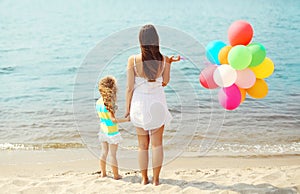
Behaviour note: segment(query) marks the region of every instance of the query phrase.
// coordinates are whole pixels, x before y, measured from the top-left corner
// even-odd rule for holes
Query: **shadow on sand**
[[[229,190],[241,193],[242,194],[254,194],[252,193],[259,194],[295,194],[299,193],[299,192],[296,187],[280,188],[274,186],[270,184],[264,183],[266,184],[260,184],[256,185],[243,183],[233,184],[235,185],[226,186],[220,185],[212,182],[202,181],[203,182],[195,181],[188,181],[173,179],[160,179],[161,186],[162,185],[166,185],[177,186],[181,188],[182,190],[189,187],[194,187],[201,190],[213,191],[214,190]],[[129,176],[125,176],[122,180],[126,182],[136,183],[140,183],[140,177],[136,175],[132,176],[131,175]]]

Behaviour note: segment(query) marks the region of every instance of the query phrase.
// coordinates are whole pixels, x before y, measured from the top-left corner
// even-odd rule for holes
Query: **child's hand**
[[[126,120],[127,121],[129,122],[130,120],[130,116],[129,115],[125,118]]]

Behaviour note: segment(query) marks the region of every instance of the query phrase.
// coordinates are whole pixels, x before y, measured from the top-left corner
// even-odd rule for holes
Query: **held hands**
[[[126,111],[124,115],[125,118],[129,117],[130,113],[129,111]]]
[[[127,111],[124,116],[126,121],[129,122],[130,120],[130,113],[131,112]]]

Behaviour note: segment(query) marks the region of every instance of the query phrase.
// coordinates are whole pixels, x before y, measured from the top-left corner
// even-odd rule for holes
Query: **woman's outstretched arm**
[[[134,66],[133,68],[134,63],[133,60],[134,60],[133,56],[132,56],[128,58],[127,71],[127,80],[126,97],[126,108],[125,117],[129,116],[130,112],[130,108],[131,102],[132,97],[134,88]]]
[[[174,62],[180,61],[180,56],[179,56],[176,58],[174,58],[174,56],[169,57],[171,58],[167,57],[166,58],[166,64],[162,77],[163,77],[163,81],[162,86],[166,86],[169,83],[170,79],[170,75],[171,63]]]

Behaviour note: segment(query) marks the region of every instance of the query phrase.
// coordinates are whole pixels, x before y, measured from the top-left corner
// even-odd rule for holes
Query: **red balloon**
[[[219,87],[215,82],[213,78],[214,71],[216,70],[217,66],[215,65],[210,65],[208,66],[204,69],[202,71],[199,76],[199,80],[202,86],[208,89],[214,89]]]
[[[253,29],[250,23],[240,20],[238,21],[234,21],[236,22],[232,23],[228,30],[228,37],[229,41],[232,46],[239,45],[247,45],[251,42],[253,35]]]

